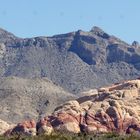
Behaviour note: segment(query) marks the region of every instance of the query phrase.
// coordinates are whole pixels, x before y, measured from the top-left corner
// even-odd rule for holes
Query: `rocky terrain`
[[[18,133],[16,132],[21,132],[28,135],[45,134],[49,134],[55,131],[74,133],[84,132],[89,134],[94,133],[99,133],[116,132],[121,134],[140,133],[140,107],[139,109],[140,103],[140,79],[135,79],[137,80],[126,81],[107,87],[101,88],[91,93],[91,91],[84,96],[74,100],[69,101],[60,106],[58,106],[52,114],[42,118],[37,123],[33,120],[29,121],[29,120],[19,124],[6,132],[7,135]],[[7,124],[3,123],[4,131]]]
[[[94,27],[89,32],[78,30],[78,31],[60,35],[56,35],[51,37],[46,37],[24,38],[26,39],[19,38],[8,32],[0,28],[0,77],[14,76],[26,78],[39,78],[46,77],[63,88],[67,91],[76,94],[88,90],[92,88],[96,88],[113,83],[118,82],[125,79],[133,79],[139,77],[140,73],[140,50],[139,43],[135,41],[130,45],[113,36],[106,33],[98,27]]]
[[[73,99],[77,97],[65,91],[60,87],[56,85],[46,78],[27,79],[23,78],[13,77],[8,77],[6,78],[4,77],[0,79],[0,119],[1,119],[8,122],[17,123],[22,121],[26,119],[33,119],[37,120],[44,115],[52,113],[53,110],[60,104],[71,99]]]
[[[51,127],[55,130],[61,131],[65,131],[73,133],[78,133],[82,132],[91,133],[97,133],[101,132],[102,133],[111,132],[126,133],[124,134],[130,133],[135,131],[139,133],[140,133],[140,107],[139,109],[140,103],[140,80],[138,79],[139,80],[126,81],[122,83],[113,85],[112,86],[99,89],[98,90],[97,92],[90,93],[85,96],[81,97],[76,100],[74,100],[67,102],[61,106],[57,107],[51,116],[46,117],[38,122],[37,125],[37,129],[40,133],[40,129],[45,131],[45,126],[50,127]]]
[[[6,132],[11,134],[18,131],[31,135],[35,135],[37,133],[50,133],[55,130],[63,130],[74,133],[85,132],[89,133],[96,132],[104,132],[115,131],[125,133],[129,133],[133,131],[139,132],[139,91],[139,79],[131,80],[140,77],[140,45],[136,40],[130,45],[114,36],[108,34],[98,27],[94,27],[89,32],[80,30],[65,34],[48,37],[20,38],[0,28],[0,120],[1,127],[0,130],[0,134],[10,129],[8,132]],[[111,83],[118,83],[109,87],[101,88],[101,87],[110,85]],[[18,124],[15,128],[11,129],[10,128],[23,121],[23,123]],[[129,80],[131,81],[122,82],[125,80]],[[32,122],[28,120],[33,119]]]

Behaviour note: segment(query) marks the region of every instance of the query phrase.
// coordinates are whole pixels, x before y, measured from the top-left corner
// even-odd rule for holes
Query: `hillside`
[[[46,77],[63,88],[67,91],[76,94],[88,90],[92,88],[97,88],[111,83],[115,83],[121,81],[125,79],[133,79],[139,77],[140,73],[140,48],[138,42],[134,41],[131,46],[118,38],[108,34],[98,27],[94,27],[88,32],[80,30],[78,31],[60,35],[56,35],[51,37],[46,37],[24,38],[26,39],[19,38],[8,32],[0,28],[0,77],[14,76],[26,78],[39,78]]]
[[[4,78],[1,78],[0,81],[0,119],[1,119],[8,122],[17,123],[27,119],[33,119],[37,120],[47,114],[51,114],[56,107],[61,104],[71,99],[75,99],[73,98],[77,97],[65,91],[60,87],[56,85],[46,78],[41,78],[43,79],[38,78],[34,79],[29,79],[14,77],[8,77]]]

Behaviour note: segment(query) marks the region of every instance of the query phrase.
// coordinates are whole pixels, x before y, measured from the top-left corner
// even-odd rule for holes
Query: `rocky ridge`
[[[121,83],[117,83],[111,86],[101,88],[91,94],[91,91],[84,96],[77,99],[69,101],[60,106],[58,106],[52,114],[42,118],[36,123],[33,121],[27,121],[19,124],[9,131],[9,134],[13,134],[17,132],[21,132],[25,134],[33,135],[38,134],[49,134],[55,131],[74,133],[79,133],[83,132],[88,133],[98,133],[115,132],[123,134],[140,133],[140,108],[139,110],[140,102],[140,79],[125,81]]]
[[[73,32],[65,34],[57,35],[50,37],[43,37],[25,38],[25,39],[17,37],[10,33],[0,28],[0,77],[16,76],[24,78],[39,78],[46,77],[63,88],[67,91],[71,93],[76,94],[94,88],[98,88],[102,86],[107,85],[118,82],[125,79],[134,79],[140,76],[140,49],[139,44],[136,40],[131,45],[105,32],[98,27],[93,27],[89,32],[80,30]]]

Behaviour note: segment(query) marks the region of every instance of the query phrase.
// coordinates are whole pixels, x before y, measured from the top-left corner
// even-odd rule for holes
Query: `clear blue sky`
[[[38,36],[42,35],[49,36],[56,34],[66,33],[80,29],[87,31],[91,29],[95,25],[100,27],[107,32],[111,34],[115,35],[124,40],[130,43],[134,40],[140,41],[140,0],[0,0],[0,27],[5,29],[13,33],[17,36],[22,37],[29,37]]]

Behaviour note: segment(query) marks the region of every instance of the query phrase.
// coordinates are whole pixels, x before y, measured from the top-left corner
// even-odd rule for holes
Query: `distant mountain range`
[[[117,82],[126,79],[131,79],[136,78],[140,76],[140,48],[138,42],[135,41],[130,45],[119,39],[113,36],[106,33],[98,27],[92,27],[91,31],[87,32],[79,30],[78,31],[60,35],[56,35],[51,37],[46,37],[24,38],[26,39],[19,38],[8,32],[0,28],[0,77],[14,76],[28,78],[39,78],[46,77],[62,87],[66,90],[75,94],[76,94],[84,90],[87,90],[91,88],[95,88]]]
[[[1,118],[7,120],[14,122],[21,120],[30,116],[36,119],[40,112],[49,112],[51,113],[54,108],[59,104],[69,99],[73,99],[77,96],[88,90],[96,88],[129,79],[134,79],[140,77],[140,47],[138,42],[134,41],[131,45],[112,35],[110,35],[98,27],[93,27],[91,31],[87,32],[80,30],[66,34],[56,35],[49,37],[20,38],[0,28],[0,102],[0,108],[2,112],[0,115]],[[44,106],[45,102],[49,107],[44,111]],[[13,108],[18,109],[13,112]],[[24,111],[24,116],[20,113]],[[33,112],[32,116],[29,112]],[[17,114],[17,118],[13,117]],[[48,82],[44,81],[46,78]],[[18,98],[20,101],[17,103]]]

